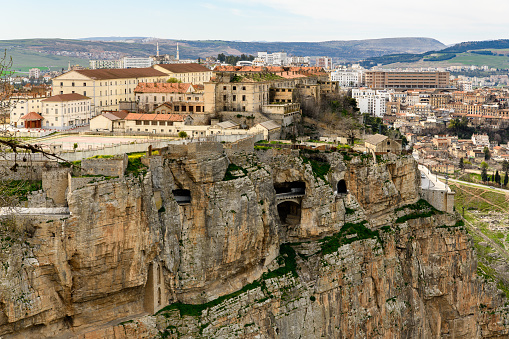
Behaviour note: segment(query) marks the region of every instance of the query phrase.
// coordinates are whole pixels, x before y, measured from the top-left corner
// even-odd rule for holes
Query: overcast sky
[[[427,37],[434,38],[446,44],[476,40],[509,39],[509,21],[506,16],[509,11],[509,0],[465,0],[459,1],[445,0],[410,1],[394,0],[364,0],[360,1],[330,0],[220,0],[213,1],[133,0],[91,0],[78,2],[59,0],[26,0],[22,2],[14,1],[2,4],[3,15],[0,24],[0,39],[35,38],[76,38],[106,36],[142,36],[173,39],[203,40],[207,39],[254,41],[307,41],[346,40],[393,37]]]

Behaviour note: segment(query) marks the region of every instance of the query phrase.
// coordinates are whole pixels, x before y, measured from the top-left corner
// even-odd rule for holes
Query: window
[[[151,125],[157,125],[158,122],[156,121],[151,121]]]
[[[60,86],[63,86],[63,82],[60,82]]]
[[[165,102],[165,96],[162,96],[162,102]]]
[[[223,95],[223,101],[226,101],[226,95]]]
[[[223,90],[226,90],[226,86],[223,86]]]
[[[75,92],[76,91],[72,91],[73,95]]]
[[[100,101],[100,106],[102,106],[102,101]]]
[[[166,112],[166,110],[161,110],[161,114],[165,114]]]
[[[236,86],[232,86],[234,87],[231,89],[236,90]]]
[[[242,97],[242,101],[246,101],[246,97],[244,94]]]
[[[195,101],[199,101],[199,97],[197,97],[196,96]]]
[[[75,85],[74,81],[73,83],[72,81],[72,87],[76,86]]]
[[[154,102],[158,101],[157,100],[157,97],[155,95],[154,97]]]
[[[58,121],[58,117],[55,117],[55,121]]]
[[[165,125],[165,121],[159,121],[159,125],[164,126]]]
[[[145,125],[149,125],[149,121],[143,121],[144,126]]]
[[[236,101],[236,95],[233,95],[233,97],[232,101]]]
[[[142,125],[142,122],[138,120],[136,120],[136,125]]]
[[[244,86],[243,85],[242,90],[246,90],[246,87]]]
[[[55,114],[58,114],[58,109],[55,109]]]
[[[60,94],[63,94],[63,91],[60,91]]]
[[[86,96],[87,95],[86,92],[85,90],[83,95]]]
[[[83,86],[86,87],[86,83],[84,81]]]
[[[185,112],[186,110],[186,106],[182,106],[182,112]]]

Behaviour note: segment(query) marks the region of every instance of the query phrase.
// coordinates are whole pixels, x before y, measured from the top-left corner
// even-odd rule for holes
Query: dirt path
[[[481,196],[481,194],[485,193],[486,191],[481,188],[477,188],[473,189],[476,191],[470,191],[461,187],[461,184],[457,184],[459,185],[454,185],[454,186],[462,191],[466,194],[470,196],[470,198],[468,202],[472,201],[475,198],[480,199],[484,201],[489,204],[498,208],[503,212],[508,212],[509,214],[509,210],[501,206],[500,205],[490,201],[487,199]],[[508,196],[506,194],[506,201],[508,200]],[[480,193],[478,191],[480,190],[484,190]],[[499,193],[502,194],[504,193]]]
[[[491,244],[493,248],[495,248],[499,254],[503,256],[505,259],[509,261],[509,253],[503,248],[498,244],[487,236],[469,221],[463,218],[464,222],[467,224],[467,228],[472,231],[477,235],[481,237],[487,242]]]

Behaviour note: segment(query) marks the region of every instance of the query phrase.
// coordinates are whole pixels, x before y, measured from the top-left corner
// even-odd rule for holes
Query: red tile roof
[[[151,120],[158,121],[168,121],[179,122],[184,121],[184,120],[187,116],[188,115],[176,114],[152,114],[134,113],[130,113],[126,116],[125,120],[136,120],[153,121]]]
[[[194,89],[190,83],[138,83],[138,84],[134,91],[136,93],[186,93],[191,87],[191,91]]]
[[[31,121],[36,120],[43,120],[44,118],[42,116],[35,112],[31,112],[20,118],[22,119]]]
[[[132,68],[128,69],[107,69],[85,70],[77,70],[77,72],[85,76],[95,80],[107,80],[111,79],[134,78],[154,77],[159,76],[167,76],[167,74],[159,71],[152,68]]]
[[[61,102],[70,101],[81,100],[90,99],[90,98],[77,93],[73,93],[69,94],[62,94],[50,97],[41,101],[45,102]]]
[[[182,64],[159,64],[152,66],[154,67],[158,66],[164,69],[173,73],[186,73],[207,72],[211,72],[211,70],[206,67],[196,63],[184,63]]]

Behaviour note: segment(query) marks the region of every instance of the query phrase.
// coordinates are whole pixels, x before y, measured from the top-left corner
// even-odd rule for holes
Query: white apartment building
[[[125,57],[123,58],[122,59],[123,67],[121,68],[147,68],[152,66],[153,64],[153,59],[149,57]]]
[[[471,139],[472,139],[473,144],[476,146],[485,147],[489,147],[490,145],[489,136],[486,134],[473,134]]]
[[[367,113],[373,116],[379,117],[383,117],[386,112],[386,103],[390,101],[391,96],[391,92],[384,90],[376,90],[364,88],[355,89],[355,87],[352,91],[352,97],[356,99],[359,108],[361,113]]]
[[[83,125],[87,125],[92,117],[91,98],[82,95],[77,93],[72,93],[70,94],[63,94],[50,97],[46,99],[42,100],[42,115],[44,119],[42,122],[42,127],[48,129],[67,129]]]
[[[256,65],[260,65],[260,63],[263,63],[263,65],[276,66],[283,66],[288,64],[289,63],[289,59],[288,58],[287,53],[281,52],[275,53],[259,52],[257,53],[256,64],[255,62],[252,64]]]
[[[39,78],[41,75],[40,69],[38,68],[33,68],[29,70],[29,78]]]
[[[332,59],[324,56],[325,57],[319,57],[316,59],[315,66],[320,67],[322,67],[326,69],[332,69],[333,67]]]
[[[44,96],[40,96],[38,97],[12,97],[10,101],[5,101],[2,106],[3,106],[10,111],[10,125],[17,127],[24,127],[24,122],[21,118],[31,112],[34,112],[40,114],[42,113],[42,100],[47,98]]]
[[[118,69],[123,68],[123,61],[122,59],[120,60],[90,60],[89,63],[90,69],[94,70],[95,69]]]
[[[297,66],[301,66],[301,65],[305,66],[309,66],[310,64],[310,57],[292,56],[287,59],[289,64]]]
[[[338,82],[338,85],[344,87],[359,87],[362,83],[362,71],[356,70],[345,70],[339,69],[330,73],[330,77],[331,81]]]

